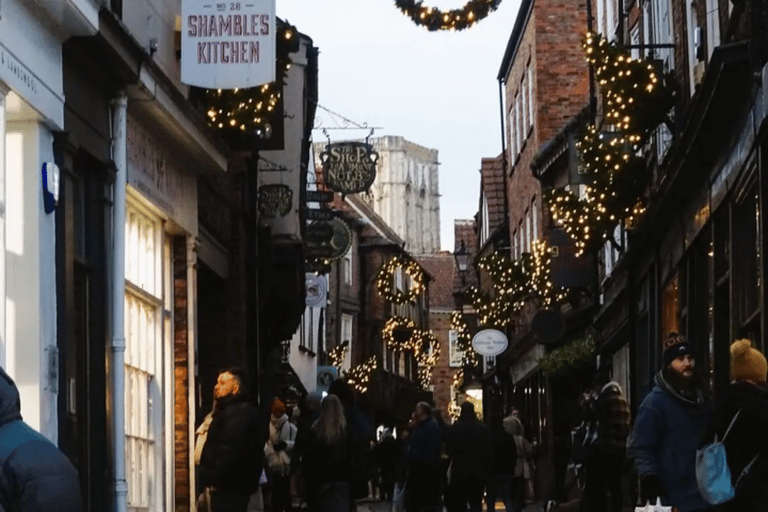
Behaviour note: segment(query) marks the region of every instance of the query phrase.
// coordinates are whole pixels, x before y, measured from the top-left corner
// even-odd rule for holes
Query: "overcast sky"
[[[393,0],[277,0],[277,15],[295,25],[299,31],[311,37],[319,50],[319,104],[356,122],[383,128],[375,131],[375,136],[400,135],[413,142],[439,151],[441,206],[441,245],[443,249],[453,250],[453,219],[470,218],[477,212],[479,201],[479,171],[481,158],[498,156],[501,152],[499,101],[497,74],[519,7],[520,0],[503,0],[497,10],[471,28],[460,32],[431,32],[417,26],[397,9]],[[443,9],[460,8],[466,0],[425,0],[425,4]],[[365,137],[368,133],[360,131],[329,132],[332,139]],[[322,132],[316,131],[313,136],[317,142],[326,140]],[[328,125],[328,114],[318,109],[324,125]]]

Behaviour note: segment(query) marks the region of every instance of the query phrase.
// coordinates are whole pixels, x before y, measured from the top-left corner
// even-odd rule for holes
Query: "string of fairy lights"
[[[327,355],[331,365],[335,367],[340,370],[346,358],[349,348],[349,341],[345,340],[340,344],[335,347],[329,351]]]
[[[497,9],[502,0],[470,0],[462,7],[458,9],[446,10],[425,6],[422,1],[414,0],[395,0],[396,6],[416,24],[432,31],[460,31],[471,27]]]
[[[368,390],[372,374],[378,367],[378,361],[376,356],[372,356],[364,362],[354,367],[345,373],[343,377],[354,390],[362,394],[366,393]]]
[[[384,299],[395,304],[403,304],[409,302],[415,302],[424,289],[425,283],[425,276],[421,268],[417,262],[399,256],[391,259],[382,266],[377,274],[376,281],[377,290]],[[397,287],[395,275],[401,267],[405,275],[410,277],[410,285],[406,291],[401,290]]]
[[[604,113],[602,126],[588,125],[577,142],[581,166],[580,170],[585,184],[581,197],[571,190],[559,189],[548,192],[545,198],[555,223],[560,224],[575,242],[577,256],[600,247],[608,238],[618,224],[633,225],[645,209],[643,196],[651,178],[641,155],[643,148],[676,102],[677,88],[673,74],[660,72],[654,62],[634,58],[614,42],[609,42],[600,34],[588,33],[584,39],[583,46],[586,58],[595,71],[595,77],[604,101]]]
[[[202,99],[206,112],[209,126],[222,134],[227,140],[240,139],[261,133],[266,133],[271,119],[277,115],[282,116],[282,93],[288,71],[292,64],[290,54],[299,51],[299,39],[296,27],[278,18],[277,23],[276,52],[276,78],[274,82],[251,88],[225,89],[207,89],[203,91]]]

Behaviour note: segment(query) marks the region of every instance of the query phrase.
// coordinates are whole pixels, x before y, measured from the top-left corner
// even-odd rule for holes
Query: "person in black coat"
[[[494,511],[497,500],[500,499],[504,503],[506,512],[513,512],[512,491],[512,484],[517,463],[517,448],[514,436],[504,430],[502,415],[495,415],[491,421],[491,435],[493,451],[493,460],[487,490],[487,508],[488,512]]]
[[[17,512],[82,512],[83,508],[78,472],[65,455],[52,443],[25,423],[20,415],[20,399],[18,389],[13,381],[1,367],[0,370],[0,469],[0,511]]]
[[[408,443],[408,473],[406,485],[405,508],[407,512],[434,512],[437,508],[439,500],[440,484],[440,462],[441,434],[440,429],[432,414],[432,407],[425,402],[419,402],[416,406],[413,418],[415,422]]]
[[[768,430],[768,392],[766,388],[768,365],[762,353],[751,347],[750,340],[738,340],[731,345],[731,376],[733,380],[718,402],[716,410],[715,427],[719,439],[723,439],[725,433],[732,421],[733,426],[724,442],[728,464],[734,485],[744,469],[751,463],[749,474],[745,476],[736,488],[736,495],[734,499],[718,508],[718,512],[747,512],[768,511],[768,438],[765,434]],[[738,417],[733,421],[737,413]]]
[[[204,486],[211,488],[211,507],[213,512],[246,512],[250,495],[257,490],[263,464],[265,436],[264,430],[259,421],[259,410],[246,400],[243,372],[238,368],[231,368],[220,373],[214,391],[217,406],[208,432],[208,436],[202,452],[200,466],[200,478]]]
[[[488,469],[493,465],[492,439],[488,428],[478,421],[473,404],[469,402],[462,403],[460,417],[448,430],[446,442],[446,448],[451,461],[448,478],[447,504],[448,512],[465,512],[468,504],[470,512],[481,512],[483,493],[488,477]]]

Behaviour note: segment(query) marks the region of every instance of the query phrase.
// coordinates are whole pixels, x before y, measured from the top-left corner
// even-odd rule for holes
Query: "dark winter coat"
[[[440,428],[435,419],[431,417],[415,426],[409,440],[409,463],[439,464],[442,436]]]
[[[203,485],[248,494],[256,492],[263,464],[265,436],[263,427],[259,421],[259,411],[240,395],[219,400],[219,408],[214,415],[208,432],[208,436],[202,452],[200,466],[200,477]]]
[[[330,444],[319,438],[313,428],[306,437],[306,444],[302,459],[302,473],[307,480],[308,486],[315,488],[323,484],[337,482],[351,482],[353,469],[354,445],[351,435],[346,431],[336,443]]]
[[[706,432],[711,416],[711,406],[700,393],[696,399],[685,398],[668,383],[662,371],[655,377],[655,386],[642,402],[637,412],[635,423],[628,442],[628,454],[634,461],[638,476],[658,475],[663,489],[663,494],[671,505],[678,507],[680,512],[707,510],[709,506],[700,495],[695,474],[695,461],[696,451]]]
[[[610,382],[602,388],[593,405],[597,428],[597,442],[595,446],[597,453],[622,456],[626,455],[626,441],[629,434],[630,422],[630,411],[628,403],[623,394],[620,386],[615,382]]]
[[[76,469],[62,452],[53,444],[21,420],[19,394],[14,381],[0,368],[0,468],[0,510],[11,512],[79,512],[83,510],[78,474]]]
[[[477,478],[486,481],[493,466],[493,448],[491,434],[489,428],[475,419],[464,419],[460,419],[449,428],[446,441],[446,449],[452,460],[451,467],[451,483]]]
[[[493,454],[492,452],[493,459],[492,474],[498,476],[514,476],[517,463],[517,448],[514,436],[500,428],[491,430]]]
[[[760,455],[750,471],[749,476],[740,484],[736,498],[722,508],[723,512],[737,512],[768,511],[768,446],[768,393],[764,388],[745,382],[734,382],[726,390],[717,405],[714,425],[719,439],[723,439],[725,433],[737,411],[741,411],[724,443],[729,467],[734,483],[744,469],[759,452]]]

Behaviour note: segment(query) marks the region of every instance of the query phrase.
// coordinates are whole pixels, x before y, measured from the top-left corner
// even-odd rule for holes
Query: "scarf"
[[[665,374],[664,370],[660,370],[655,377],[654,381],[660,388],[668,393],[688,407],[696,409],[703,403],[703,397],[701,391],[697,389],[692,389],[691,393],[686,393],[678,389],[670,383]]]

